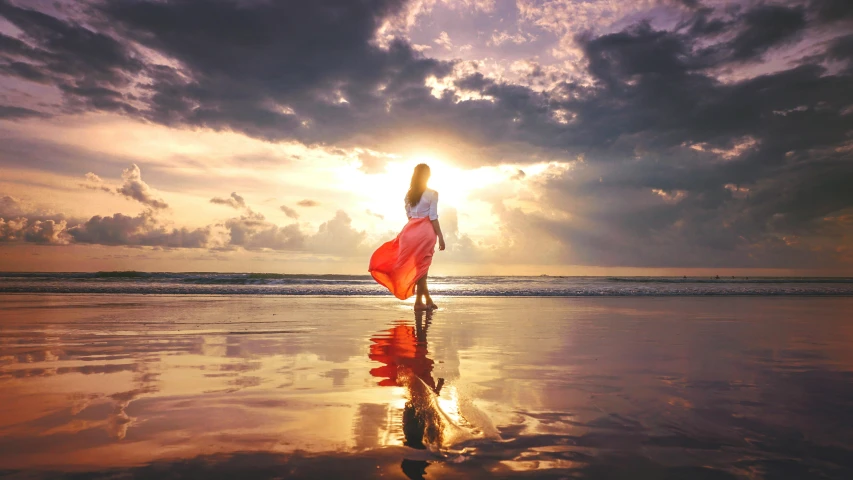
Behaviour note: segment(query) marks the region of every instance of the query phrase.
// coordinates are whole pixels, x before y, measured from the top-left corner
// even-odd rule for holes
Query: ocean
[[[430,293],[447,296],[499,297],[621,297],[644,296],[853,296],[853,278],[776,277],[624,277],[503,276],[430,276]],[[60,293],[210,295],[275,295],[354,296],[388,295],[387,291],[367,275],[320,275],[237,273],[98,272],[94,273],[0,273],[0,293]]]

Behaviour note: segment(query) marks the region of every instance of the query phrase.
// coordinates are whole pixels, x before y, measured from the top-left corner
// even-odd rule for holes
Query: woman
[[[384,244],[375,251],[370,261],[369,271],[375,280],[386,287],[399,299],[407,299],[417,291],[417,297],[414,307],[415,311],[430,310],[438,308],[430,296],[427,284],[427,276],[435,246],[437,237],[440,251],[445,249],[445,243],[438,219],[437,211],[438,193],[426,187],[430,176],[430,167],[425,164],[420,164],[415,167],[410,186],[405,198],[405,209],[409,221],[395,239]]]

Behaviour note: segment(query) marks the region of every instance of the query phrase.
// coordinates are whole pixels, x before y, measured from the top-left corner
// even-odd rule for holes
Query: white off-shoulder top
[[[422,218],[427,217],[431,220],[437,220],[438,216],[437,212],[438,194],[435,190],[426,189],[422,195],[420,201],[416,206],[412,207],[405,203],[406,213],[408,218]]]

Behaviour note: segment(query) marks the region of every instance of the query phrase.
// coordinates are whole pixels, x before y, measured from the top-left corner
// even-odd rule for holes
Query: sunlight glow
[[[399,219],[403,213],[403,197],[409,186],[414,166],[420,163],[426,163],[430,166],[431,172],[429,187],[439,192],[440,207],[451,207],[459,209],[466,209],[470,203],[472,194],[480,189],[506,180],[507,172],[498,167],[485,167],[466,170],[453,165],[435,156],[419,155],[413,157],[388,162],[385,167],[385,171],[377,174],[363,174],[355,186],[350,183],[350,188],[354,188],[358,194],[371,199],[367,206],[371,211],[384,215],[390,219]]]
[[[492,167],[469,170],[461,169],[437,158],[429,156],[419,156],[412,159],[411,165],[403,165],[399,175],[405,179],[405,183],[408,187],[414,165],[421,163],[429,164],[431,171],[431,176],[428,187],[440,192],[440,200],[445,204],[459,208],[469,197],[472,192],[506,179],[499,169]]]

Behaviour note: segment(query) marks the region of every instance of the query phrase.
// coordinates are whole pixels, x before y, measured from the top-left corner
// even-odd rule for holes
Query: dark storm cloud
[[[814,0],[809,3],[810,10],[812,10],[820,21],[827,23],[849,20],[853,19],[853,3],[848,0]]]
[[[106,34],[94,31],[74,21],[65,21],[42,12],[17,6],[7,0],[0,0],[0,15],[22,31],[27,42],[0,34],[0,70],[6,74],[41,83],[53,83],[65,93],[69,108],[82,109],[117,110],[129,113],[135,111],[127,102],[127,96],[117,90],[130,86],[132,77],[140,73],[145,66],[125,44]]]
[[[187,124],[232,129],[263,138],[300,140],[309,143],[336,143],[360,135],[363,140],[414,132],[457,135],[470,143],[486,146],[500,139],[508,143],[520,142],[531,147],[564,150],[587,138],[584,127],[596,130],[593,141],[608,129],[602,125],[584,121],[564,126],[553,119],[554,108],[564,108],[553,96],[566,93],[594,97],[598,90],[566,85],[560,90],[539,94],[519,85],[497,84],[478,74],[456,81],[459,88],[481,92],[494,98],[495,102],[453,102],[451,98],[434,98],[423,84],[428,75],[444,76],[450,66],[421,56],[399,40],[384,51],[371,42],[382,17],[398,10],[400,1],[351,2],[340,0],[240,4],[234,1],[185,1],[176,2],[105,2],[102,15],[120,24],[119,33],[180,62],[181,70],[161,65],[148,65],[139,100],[147,106],[139,114],[164,124]],[[692,56],[692,39],[666,32],[633,30],[585,41],[591,72],[602,81],[613,81],[613,75],[686,72],[731,61],[747,61],[793,39],[803,26],[804,9],[760,5],[726,21],[725,29],[735,37]],[[114,90],[103,86],[86,90],[68,90],[112,109],[125,99]],[[136,55],[116,46],[105,64],[131,75],[139,70],[117,67],[124,61],[136,66]],[[597,55],[602,52],[622,56],[618,70],[610,72]],[[707,77],[673,78],[685,92]],[[702,9],[696,16],[707,15],[708,9]],[[625,111],[607,112],[617,117]],[[630,49],[619,44],[635,43]]]
[[[679,114],[662,118],[674,123],[693,109],[697,100],[681,98],[698,88],[696,96],[719,85],[705,70],[755,60],[774,48],[786,45],[806,28],[805,18],[836,4],[826,1],[794,6],[760,5],[712,19],[713,9],[699,8],[693,22],[718,23],[731,38],[709,46],[696,43],[702,35],[657,31],[643,24],[615,34],[580,39],[592,73],[607,89],[565,83],[555,90],[537,93],[524,86],[493,82],[478,74],[456,81],[457,87],[490,95],[495,102],[473,101],[454,103],[451,98],[434,98],[422,83],[427,76],[448,74],[450,65],[422,57],[400,40],[385,50],[373,45],[374,33],[384,17],[399,11],[402,1],[250,2],[187,0],[168,2],[135,0],[104,2],[96,19],[111,21],[120,36],[131,39],[180,62],[180,69],[159,65],[140,66],[139,56],[118,40],[42,14],[7,6],[11,19],[47,46],[75,60],[84,45],[87,55],[78,61],[106,83],[116,84],[135,73],[145,72],[138,103],[146,107],[137,113],[160,123],[197,125],[238,130],[261,138],[296,139],[311,143],[335,143],[360,135],[365,138],[423,130],[457,135],[474,144],[488,145],[498,141],[559,150],[607,146],[609,131],[622,135],[621,122],[643,115],[644,104],[659,101]],[[65,86],[63,90],[108,106],[126,99],[107,85]],[[626,95],[638,91],[648,102],[602,103],[602,97],[637,74],[645,84],[617,92]],[[713,116],[717,98],[705,99],[693,123],[706,113],[705,125],[724,124]],[[554,120],[555,108],[579,114],[577,121],[565,125]],[[30,48],[9,39],[10,48],[20,51]],[[753,122],[756,109],[743,108],[748,120]],[[660,107],[644,115],[657,120]],[[583,109],[604,107],[598,115]],[[576,100],[567,102],[559,99],[567,94]]]
[[[825,54],[827,58],[846,63],[846,73],[849,75],[853,74],[853,34],[838,37],[831,41],[828,49],[827,49]]]
[[[373,44],[374,35],[383,18],[398,11],[404,2],[400,0],[378,0],[366,1],[334,0],[242,3],[231,1],[184,0],[177,2],[129,1],[108,1],[101,12],[128,37],[179,61],[183,68],[179,71],[163,65],[147,72],[153,81],[147,86],[148,108],[143,115],[155,121],[168,124],[187,124],[241,131],[253,136],[272,139],[295,139],[309,143],[331,143],[352,136],[355,125],[366,119],[383,122],[378,114],[385,111],[388,100],[406,101],[429,95],[422,83],[428,75],[447,71],[448,67],[440,62],[420,57],[408,44],[396,41],[386,51]]]
[[[759,57],[769,49],[791,40],[806,27],[805,9],[801,7],[791,8],[773,5],[761,5],[746,12],[743,18],[744,27],[731,42],[732,56],[733,60],[751,60]]]
[[[822,164],[794,167],[775,178],[746,187],[729,184],[725,187],[686,190],[652,191],[632,183],[629,178],[643,173],[626,165],[614,165],[620,172],[606,170],[589,165],[550,179],[544,186],[541,201],[546,208],[570,211],[576,217],[569,221],[555,220],[554,216],[503,212],[504,220],[518,231],[531,232],[530,236],[544,235],[564,243],[563,262],[576,262],[581,259],[596,265],[627,265],[647,267],[727,267],[764,266],[802,268],[831,267],[837,260],[833,244],[853,233],[853,228],[831,214],[850,206],[853,196],[845,186],[853,174],[853,168],[837,164],[830,160]],[[820,243],[818,236],[835,236],[828,249]],[[597,182],[585,177],[600,174],[610,181]],[[654,183],[655,173],[646,178]]]
[[[732,83],[721,83],[706,73],[703,55],[691,56],[692,46],[690,39],[670,32],[656,31],[645,23],[622,32],[589,40],[583,46],[590,63],[590,71],[601,83],[601,87],[588,90],[567,83],[561,87],[568,94],[581,93],[579,98],[558,103],[562,107],[579,115],[576,125],[568,130],[573,143],[581,142],[590,147],[617,147],[621,140],[630,140],[622,146],[633,149],[639,142],[642,147],[671,148],[685,143],[711,142],[723,148],[729,148],[740,138],[750,134],[764,141],[793,142],[787,147],[796,148],[831,145],[845,140],[847,121],[840,111],[853,100],[853,93],[844,87],[850,77],[830,75],[821,66],[809,65]],[[809,108],[801,115],[779,115],[804,106]],[[802,133],[786,140],[778,135],[795,129]]]
[[[509,231],[548,236],[564,246],[560,253],[562,262],[602,265],[662,266],[719,266],[830,267],[836,264],[843,249],[837,247],[853,236],[846,213],[853,209],[853,161],[852,79],[848,73],[832,74],[820,65],[807,63],[794,68],[725,84],[715,78],[711,71],[759,58],[773,48],[787,44],[803,30],[804,9],[760,6],[710,29],[707,10],[696,14],[692,26],[704,15],[705,28],[701,34],[658,31],[645,22],[610,35],[579,38],[597,85],[590,87],[565,82],[558,90],[566,100],[551,99],[549,105],[575,114],[571,124],[555,133],[561,143],[585,156],[585,162],[541,185],[543,211],[565,211],[573,220],[557,220],[551,215],[526,214],[495,205]],[[509,90],[474,76],[469,83],[506,105]],[[848,37],[839,37],[829,43],[828,56],[847,61]],[[733,39],[709,46],[703,43],[708,30],[737,32]]]

